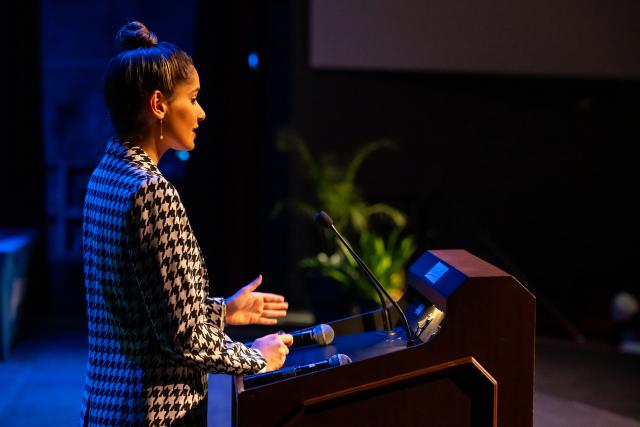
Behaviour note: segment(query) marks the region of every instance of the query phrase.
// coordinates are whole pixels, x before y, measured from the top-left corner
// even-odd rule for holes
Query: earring
[[[162,140],[164,139],[163,132],[163,119],[160,119],[160,135],[159,139]]]

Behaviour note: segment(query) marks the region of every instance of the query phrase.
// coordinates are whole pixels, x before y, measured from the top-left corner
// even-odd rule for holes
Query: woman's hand
[[[293,342],[293,337],[289,334],[272,334],[256,339],[252,345],[252,348],[258,349],[266,360],[267,364],[265,372],[276,370],[282,367],[289,352],[289,346],[291,346]]]
[[[246,325],[250,324],[269,325],[273,325],[277,323],[277,318],[285,317],[287,313],[288,305],[283,296],[269,293],[254,292],[257,287],[262,283],[262,274],[253,281],[242,288],[226,301],[226,323],[233,325]]]

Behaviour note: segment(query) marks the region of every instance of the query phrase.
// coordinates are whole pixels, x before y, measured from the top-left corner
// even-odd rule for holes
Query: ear
[[[163,119],[165,115],[167,110],[168,104],[166,97],[158,90],[154,90],[152,94],[148,97],[148,103],[150,110],[151,114],[158,119]]]

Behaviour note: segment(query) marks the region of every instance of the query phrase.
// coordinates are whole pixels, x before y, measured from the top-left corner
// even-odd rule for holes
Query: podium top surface
[[[490,277],[509,276],[509,274],[495,266],[462,249],[441,249],[427,251],[441,260],[452,266],[468,277]]]

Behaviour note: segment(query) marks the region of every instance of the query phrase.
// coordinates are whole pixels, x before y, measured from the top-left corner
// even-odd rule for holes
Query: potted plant
[[[312,155],[306,142],[295,132],[281,129],[277,138],[277,146],[280,151],[294,154],[306,173],[310,189],[309,200],[292,200],[287,203],[296,213],[309,217],[321,209],[330,214],[337,229],[342,233],[392,297],[397,300],[403,295],[405,284],[405,265],[415,252],[415,239],[406,233],[406,213],[385,203],[369,203],[364,199],[362,190],[356,184],[357,173],[368,156],[379,150],[395,148],[394,144],[387,140],[373,141],[360,146],[352,157],[343,159],[329,152]],[[333,316],[354,314],[379,304],[378,295],[351,255],[331,235],[326,235],[325,244],[327,248],[301,260],[299,264],[307,273],[311,284],[321,281],[316,293],[312,287],[312,303],[317,303],[314,308],[317,320],[329,320]],[[337,302],[346,303],[348,307],[335,311]],[[330,293],[333,287],[335,292],[327,298],[322,298]],[[327,314],[327,305],[335,309]]]

